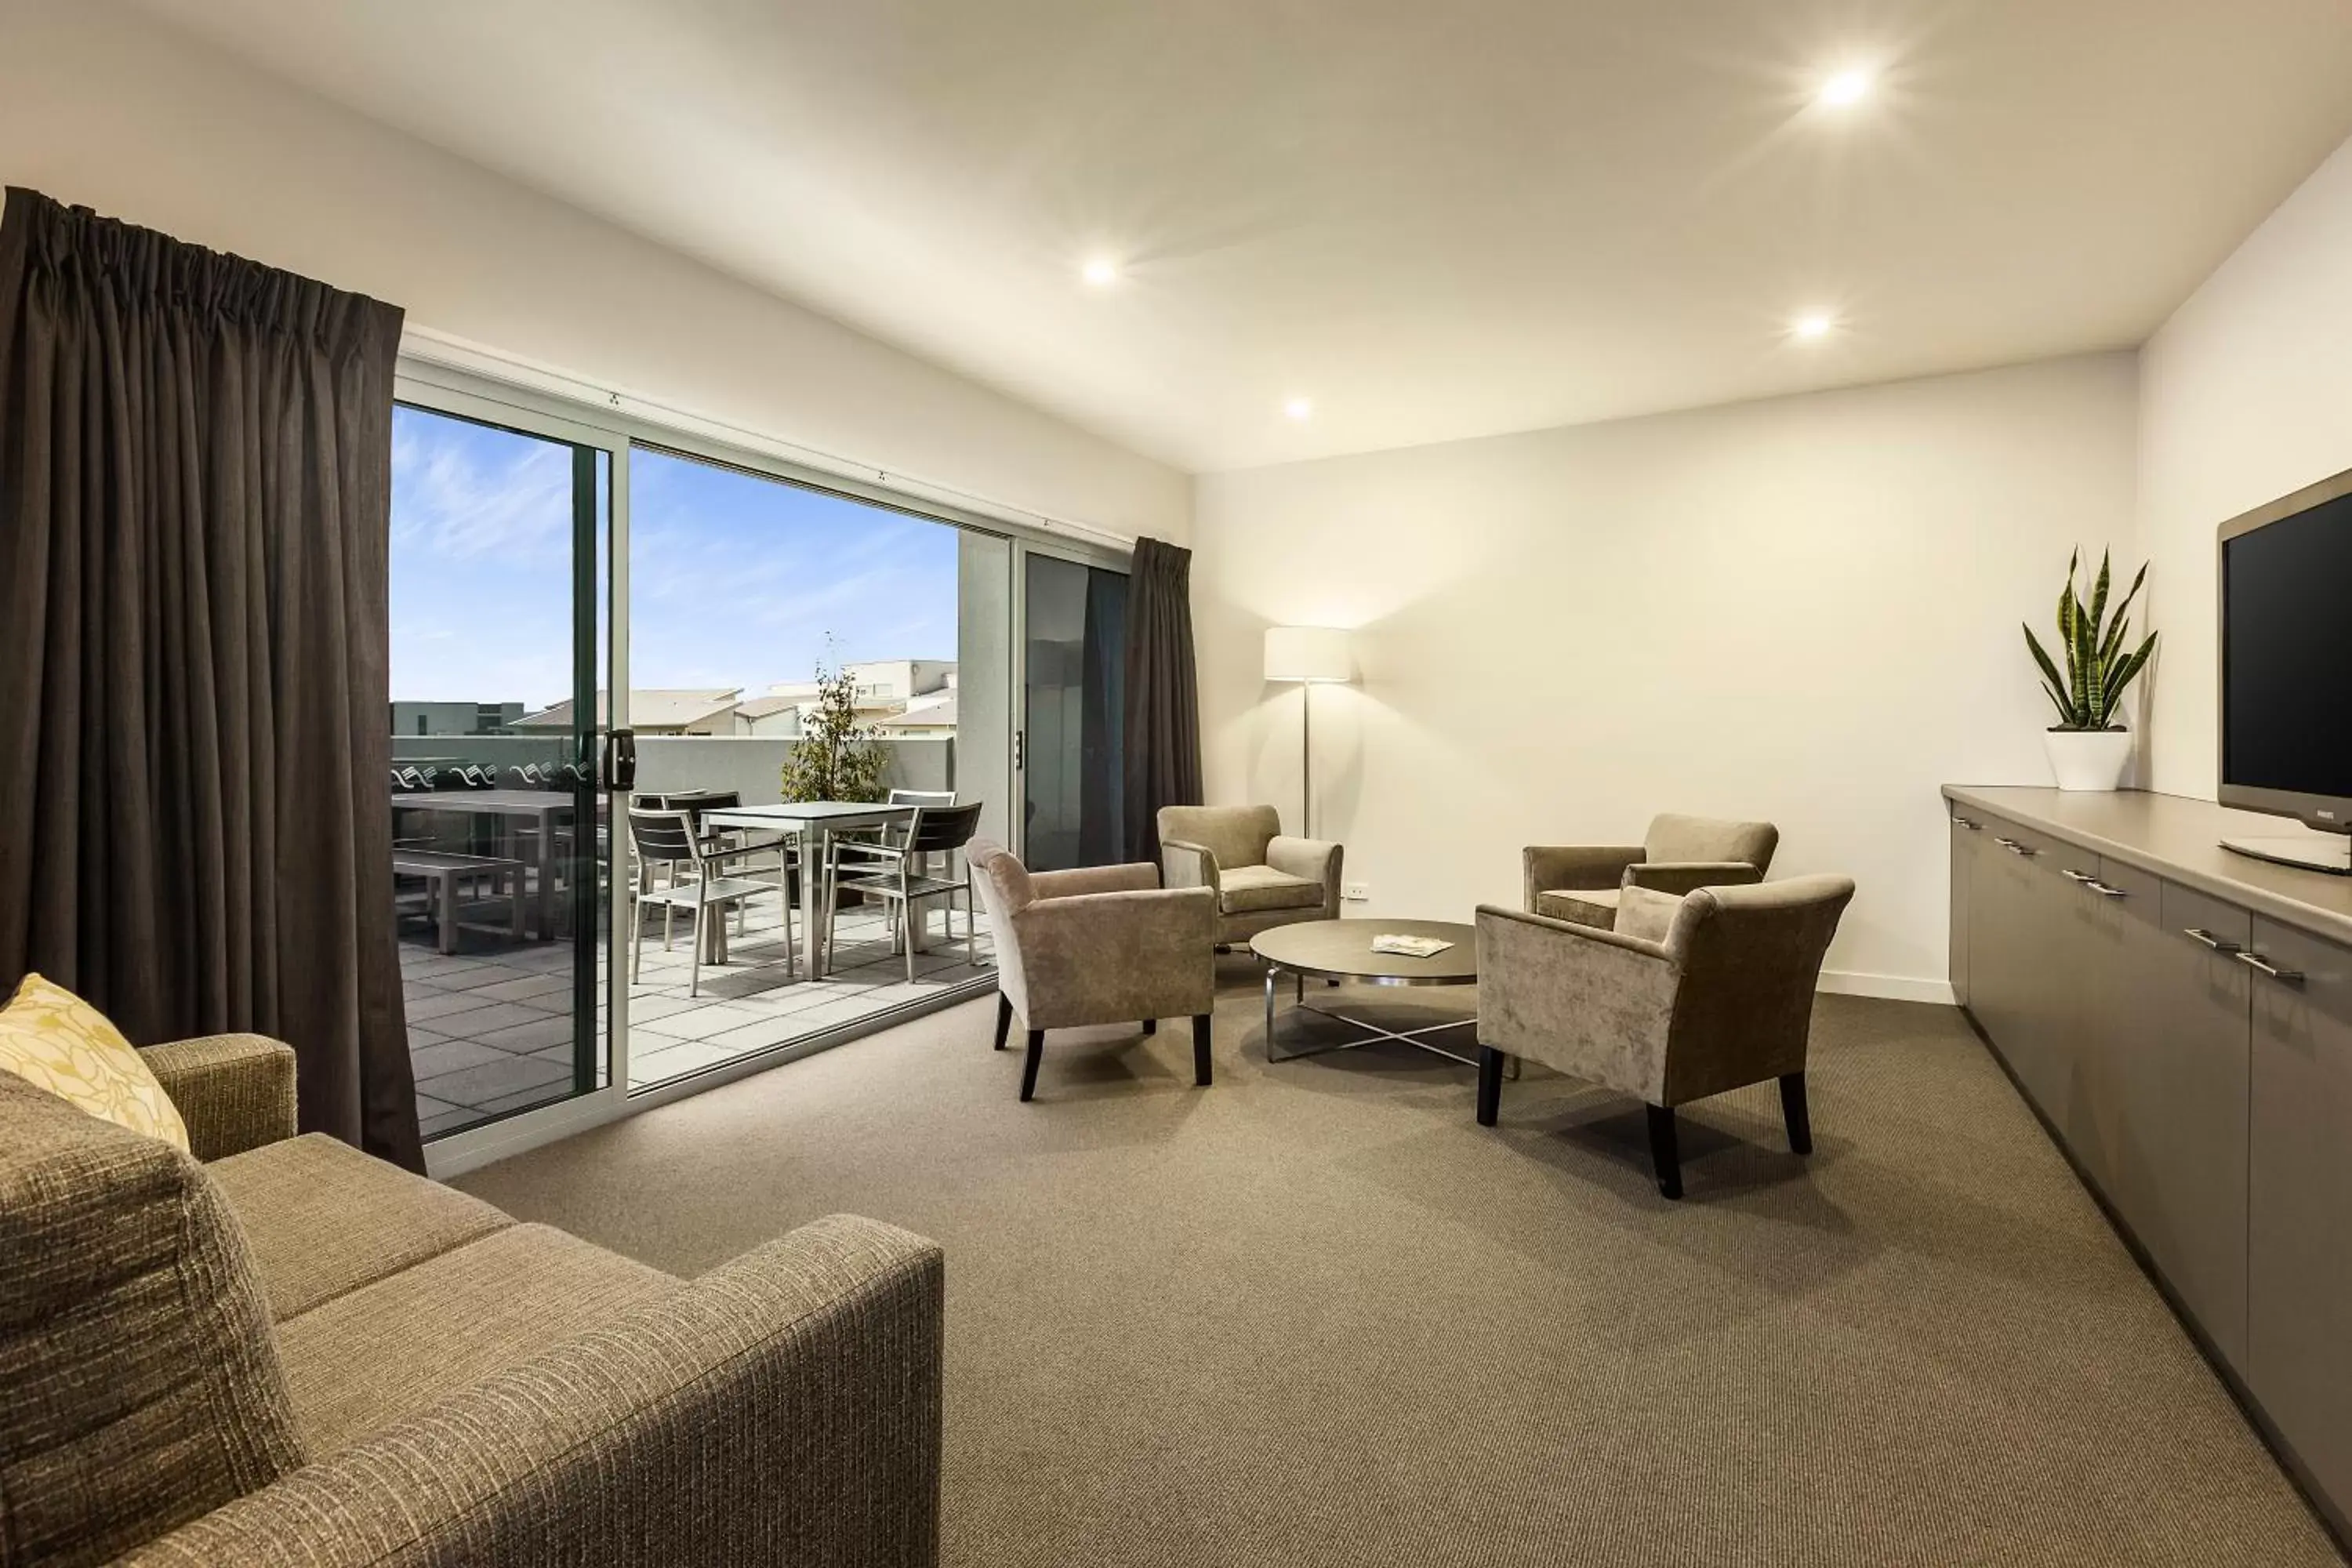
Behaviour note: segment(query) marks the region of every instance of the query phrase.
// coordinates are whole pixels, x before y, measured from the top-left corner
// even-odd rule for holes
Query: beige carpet
[[[1687,1201],[1656,1197],[1636,1105],[1546,1074],[1506,1085],[1500,1130],[1474,1125],[1472,1072],[1388,1047],[1268,1068],[1247,963],[1228,960],[1213,1089],[1191,1088],[1187,1028],[1052,1037],[1035,1103],[1018,1104],[1019,1051],[989,1051],[992,1002],[977,1003],[478,1172],[459,1184],[529,1219],[551,1221],[667,1269],[695,1272],[808,1218],[840,1209],[877,1215],[940,1239],[949,1256],[945,1556],[951,1564],[2042,1564],[2338,1563],[2327,1539],[1958,1014],[1946,1008],[1824,997],[1815,1023],[1812,1159],[1789,1155],[1770,1086],[1706,1102],[1684,1119]]]

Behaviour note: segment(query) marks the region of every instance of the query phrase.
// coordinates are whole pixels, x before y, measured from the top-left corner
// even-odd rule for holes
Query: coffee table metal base
[[[1363,1037],[1278,1054],[1276,1050],[1275,1005],[1276,979],[1284,972],[1279,965],[1267,963],[1265,982],[1266,1059],[1273,1064],[1358,1048],[1384,1040],[1396,1041],[1462,1065],[1477,1066],[1478,1058],[1433,1042],[1426,1037],[1476,1026],[1476,1015],[1401,1031],[1389,1029],[1355,1016],[1304,1002],[1306,975],[1294,973],[1295,990],[1293,1012],[1311,1012],[1363,1031]]]

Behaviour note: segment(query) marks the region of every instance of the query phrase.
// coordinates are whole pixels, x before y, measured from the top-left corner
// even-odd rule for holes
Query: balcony
[[[950,924],[944,900],[926,900],[911,980],[878,906],[851,905],[837,911],[832,960],[822,977],[808,976],[805,931],[795,930],[799,964],[785,965],[782,897],[767,893],[748,900],[740,934],[730,916],[726,964],[702,964],[698,995],[689,995],[692,915],[680,910],[665,948],[662,910],[647,907],[642,967],[628,991],[630,1088],[635,1091],[803,1043],[986,980],[992,973],[992,944],[983,919],[971,934],[960,899]],[[421,1127],[428,1140],[577,1093],[573,1033],[577,947],[560,926],[554,941],[539,939],[539,874],[528,827],[467,811],[465,792],[450,792],[446,809],[436,795],[424,823],[404,822],[413,844],[421,825],[436,838],[519,862],[528,929],[520,934],[503,886],[460,903],[451,952],[443,953],[437,919],[411,917],[399,922],[402,969]],[[751,737],[648,737],[640,742],[639,786],[649,793],[694,787],[738,790],[748,805],[773,801],[784,741]],[[399,737],[394,752],[446,757],[462,749],[484,765],[550,760],[551,742],[525,737]],[[890,741],[893,783],[910,788],[952,788],[953,740]],[[600,963],[630,963],[627,932],[600,947]],[[597,1066],[592,1089],[604,1084],[603,975],[600,972]]]

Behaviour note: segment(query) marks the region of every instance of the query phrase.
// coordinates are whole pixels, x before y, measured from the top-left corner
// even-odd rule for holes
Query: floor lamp
[[[1345,683],[1353,678],[1347,632],[1336,628],[1278,626],[1265,631],[1265,678],[1267,681],[1302,683],[1302,789],[1303,805],[1301,837],[1312,837],[1311,734],[1311,686],[1316,683]]]

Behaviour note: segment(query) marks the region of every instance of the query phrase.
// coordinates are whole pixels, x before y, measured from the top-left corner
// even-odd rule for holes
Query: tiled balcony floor
[[[631,986],[629,1071],[635,1089],[862,1019],[992,973],[992,944],[983,921],[974,963],[966,961],[965,918],[959,900],[952,942],[944,939],[941,904],[930,904],[930,949],[915,954],[916,979],[907,981],[904,957],[893,952],[879,908],[845,908],[839,914],[832,971],[822,980],[801,979],[784,968],[782,912],[775,899],[758,899],[748,909],[746,933],[729,932],[730,963],[703,966],[698,996],[688,996],[691,918],[681,913],[671,951],[662,951],[659,910],[647,912],[641,983]],[[440,955],[428,925],[402,923],[402,963],[421,1125],[427,1139],[505,1113],[565,1099],[572,1076],[572,944],[514,942],[494,932],[495,911],[486,911],[483,926],[462,926],[458,952]],[[614,944],[609,962],[628,963],[626,941]]]

